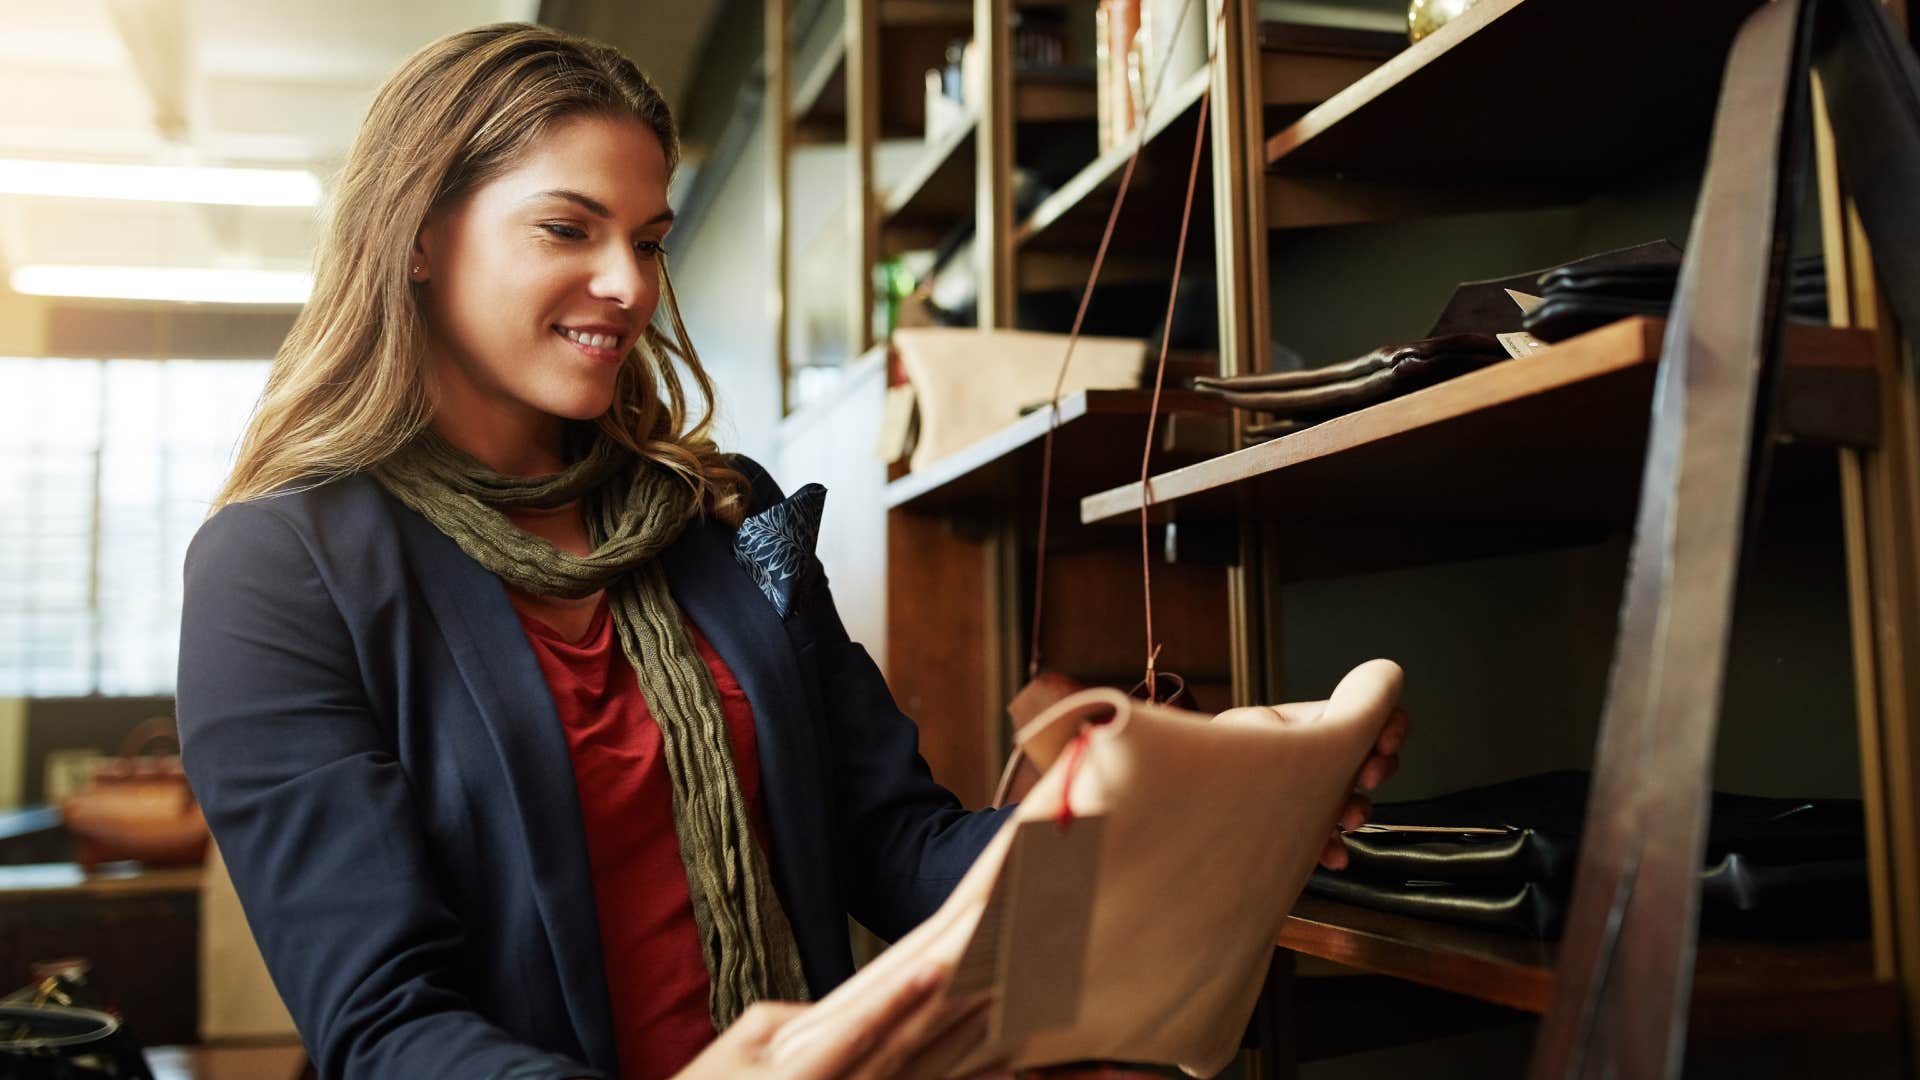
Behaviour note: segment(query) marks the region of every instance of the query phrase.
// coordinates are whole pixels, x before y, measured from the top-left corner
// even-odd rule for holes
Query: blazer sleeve
[[[367,699],[349,632],[302,536],[272,508],[244,502],[225,507],[201,527],[188,551],[176,705],[184,763],[270,972],[322,1077],[598,1077],[600,1072],[518,1041],[473,1010],[454,973],[475,944],[437,893],[429,852],[407,778]]]
[[[935,781],[918,750],[918,728],[898,707],[880,671],[864,647],[849,638],[823,572],[812,592],[796,603],[792,618],[809,620],[819,680],[834,803],[839,865],[837,872],[850,915],[882,938],[895,941],[938,909],[1011,811],[965,811],[957,797]],[[734,463],[753,485],[750,514],[782,500],[784,494],[765,469],[749,458],[735,456]]]

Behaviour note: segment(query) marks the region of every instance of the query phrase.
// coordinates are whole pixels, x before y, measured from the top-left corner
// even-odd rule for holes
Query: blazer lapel
[[[589,858],[568,747],[546,683],[502,583],[420,515],[394,503],[422,590],[496,748],[523,823],[536,903],[549,938],[566,1005],[581,1046],[591,1064],[608,1070],[615,1066],[615,1048]]]
[[[791,640],[773,605],[733,557],[731,532],[707,518],[698,518],[661,554],[671,593],[686,616],[702,631],[743,688],[753,710],[772,868],[777,891],[796,932],[809,984],[817,989],[845,977],[844,914],[833,887],[833,857],[824,770]]]

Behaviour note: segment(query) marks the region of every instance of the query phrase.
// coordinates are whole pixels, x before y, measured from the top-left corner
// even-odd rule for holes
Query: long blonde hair
[[[434,410],[424,362],[427,332],[408,274],[415,235],[432,213],[508,169],[530,144],[557,121],[585,114],[638,119],[658,135],[672,176],[681,149],[670,109],[653,83],[616,49],[541,26],[504,22],[449,35],[417,51],[380,87],[341,174],[316,261],[313,293],[279,349],[228,479],[212,508],[259,497],[298,481],[316,485],[370,468],[402,447],[428,425]],[[712,439],[713,389],[679,316],[663,253],[660,266],[661,300],[658,316],[619,368],[613,405],[594,422],[607,438],[682,476],[714,515],[736,524],[745,507],[745,479],[728,465]],[[691,422],[679,368],[690,378],[701,411]]]

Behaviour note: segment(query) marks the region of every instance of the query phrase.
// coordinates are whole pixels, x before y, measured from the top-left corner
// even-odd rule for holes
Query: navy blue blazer
[[[224,508],[201,527],[188,552],[176,703],[185,763],[274,981],[323,1077],[569,1077],[618,1072],[593,887],[568,749],[550,694],[501,581],[364,474]],[[852,972],[846,916],[893,940],[934,911],[1000,824],[1002,813],[967,811],[929,776],[912,722],[900,713],[867,651],[848,638],[823,580],[784,620],[732,555],[732,529],[701,518],[661,555],[673,596],[735,673],[754,709],[773,878],[796,935],[809,988],[817,999]],[[753,483],[753,511],[782,498],[762,468],[736,459]]]

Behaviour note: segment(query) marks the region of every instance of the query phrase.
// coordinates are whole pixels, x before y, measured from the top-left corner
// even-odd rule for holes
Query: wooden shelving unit
[[[1265,141],[1267,164],[1291,172],[1344,173],[1432,182],[1452,178],[1474,183],[1503,175],[1602,186],[1666,153],[1701,154],[1713,113],[1724,54],[1738,24],[1758,6],[1757,0],[1701,0],[1671,9],[1648,4],[1624,4],[1604,11],[1581,5],[1520,0],[1485,0],[1361,77]],[[1658,11],[1657,33],[1646,21]]]
[[[1043,405],[1014,424],[945,457],[925,470],[910,472],[887,485],[888,509],[906,509],[921,513],[985,513],[1004,510],[1009,499],[1025,489],[1024,479],[1036,474],[1042,441],[1053,418]],[[1054,447],[1055,485],[1060,495],[1063,526],[1072,521],[1071,493],[1101,479],[1138,473],[1138,455],[1115,454],[1116,446],[1142,446],[1151,396],[1148,390],[1091,390],[1063,397]],[[1191,391],[1166,391],[1161,402],[1162,423],[1176,425],[1210,417],[1212,431],[1226,436],[1228,411],[1218,401]],[[1193,457],[1192,451],[1159,457]]]
[[[1553,942],[1372,910],[1308,895],[1297,904],[1278,938],[1282,948],[1364,971],[1393,977],[1536,1015],[1547,1009],[1557,947]],[[1896,981],[1875,975],[1870,944],[1858,939],[1785,943],[1708,937],[1701,942],[1696,969],[1695,1023],[1716,1027],[1775,1028],[1805,1024],[1810,1007],[1821,1012],[1846,1011],[1883,1024],[1897,1016],[1902,991]]]
[[[884,253],[934,246],[938,231],[970,216],[974,210],[977,160],[976,154],[980,115],[973,112],[937,138],[926,141],[923,151],[907,174],[883,193],[881,208]],[[1015,85],[1016,157],[1024,157],[1030,147],[1059,137],[1061,133],[1090,126],[1095,119],[1096,105],[1092,86],[1069,80],[1021,80]]]
[[[1171,82],[1154,110],[1103,282],[1166,281],[1203,97],[1211,94],[1188,260],[1217,290],[1216,366],[1225,375],[1266,370],[1272,341],[1288,339],[1276,313],[1319,315],[1280,287],[1336,296],[1361,284],[1288,264],[1302,252],[1332,261],[1334,239],[1367,232],[1378,263],[1401,254],[1380,236],[1413,229],[1430,246],[1446,214],[1496,236],[1531,209],[1631,211],[1663,195],[1648,177],[1697,182],[1729,41],[1760,0],[1582,5],[1560,0],[1485,0],[1410,47],[1376,31],[1263,24],[1254,0],[1208,0],[1225,11],[1215,70]],[[1180,557],[1155,571],[1155,628],[1220,695],[1242,703],[1282,700],[1327,688],[1281,686],[1300,643],[1281,618],[1292,588],[1345,597],[1350,575],[1458,564],[1518,553],[1560,558],[1571,545],[1624,544],[1633,520],[1664,323],[1638,317],[1271,441],[1234,449],[1238,422],[1209,398],[1170,392],[1161,424],[1177,434],[1144,485],[1137,481],[1145,396],[1134,390],[1070,395],[1056,433],[1048,595],[1099,599],[1098,626],[1052,630],[1043,652],[1104,680],[1120,678],[1136,646],[1108,640],[1139,597],[1138,510],[1182,533]],[[1095,153],[1086,88],[1023,82],[1012,70],[1007,29],[1015,9],[1049,6],[1092,21],[1091,5],[1073,0],[851,0],[840,44],[792,80],[795,138],[843,137],[857,164],[848,171],[855,353],[866,348],[872,264],[973,228],[982,326],[1019,326],[1021,300],[1082,282],[1133,146]],[[968,801],[983,800],[1005,753],[1004,705],[1024,676],[1043,410],[923,469],[885,473],[844,435],[877,423],[880,378],[866,378],[866,396],[830,404],[807,462],[832,460],[858,481],[808,474],[836,489],[871,492],[870,505],[834,504],[863,536],[862,572],[884,566],[885,592],[842,610],[884,627],[888,677],[935,774]],[[1886,331],[1795,326],[1789,329],[1771,499],[1792,513],[1840,514],[1833,563],[1845,562],[1855,661],[1846,708],[1856,708],[1868,813],[1920,829],[1920,721],[1900,672],[1920,670],[1920,608],[1889,564],[1887,520],[1911,520],[1915,507],[1873,477],[1919,474],[1911,433],[1890,439],[1898,367]],[[1920,901],[1891,891],[1920,855],[1882,848],[1876,856],[1876,936],[1846,941],[1700,941],[1691,1029],[1703,1038],[1804,1028],[1898,1043],[1920,1023],[1920,962],[1895,945],[1920,938]],[[1541,1014],[1555,980],[1556,945],[1305,897],[1285,925],[1277,946],[1484,1013]],[[902,178],[883,190],[857,163],[880,139],[920,134],[921,80],[935,42],[979,36],[986,99],[965,123],[928,142]],[[1839,322],[1873,289],[1870,272],[1855,251],[1829,263]],[[1032,170],[1052,186],[1028,214],[1014,213],[1014,175],[1045,146],[1069,151]],[[1822,197],[1829,249],[1846,232],[1832,177]],[[1382,290],[1409,289],[1413,275],[1370,264]],[[1452,252],[1426,247],[1406,261],[1446,265]]]
[[[1163,91],[1163,100],[1152,110],[1145,125],[1147,140],[1136,170],[1118,245],[1121,250],[1149,249],[1170,253],[1177,226],[1179,200],[1183,197],[1199,101],[1208,84],[1204,70]],[[1025,250],[1047,246],[1089,250],[1097,238],[1133,148],[1131,140],[1099,156],[1047,198],[1017,228],[1013,241]],[[1165,222],[1174,216],[1172,234]],[[1196,216],[1208,211],[1196,205]]]
[[[1535,1014],[1544,1010],[1552,977],[1553,946],[1548,942],[1376,911],[1315,896],[1303,896],[1284,926],[1278,942],[1280,947],[1361,970],[1388,975]]]
[[[950,222],[971,212],[974,194],[974,145],[979,125],[979,116],[973,113],[937,139],[928,142],[923,153],[911,171],[884,195],[882,218],[887,227],[909,226],[917,222]]]
[[[812,64],[797,74],[791,100],[792,122],[797,131],[815,139],[831,139],[844,134],[845,114],[845,73],[846,43],[843,35],[834,41]]]
[[[1145,489],[1138,481],[1088,495],[1081,504],[1082,521],[1091,524],[1135,514],[1147,489],[1146,505],[1202,514],[1263,513],[1295,522],[1321,520],[1506,518],[1608,525],[1631,521],[1664,322],[1637,317],[1611,324],[1526,357],[1506,361],[1230,454],[1150,477]],[[1804,407],[1787,406],[1788,419],[1804,416],[1802,429],[1785,432],[1803,442],[1870,446],[1876,406],[1872,335],[1864,331],[1797,325],[1788,333],[1789,391],[1803,395]]]
[[[923,70],[943,65],[946,40],[968,35],[972,18],[971,3],[937,0],[876,0],[881,48],[894,57],[880,102],[881,138],[915,137],[923,131],[919,79]],[[846,134],[847,71],[849,35],[845,30],[827,40],[825,47],[794,75],[788,114],[798,142],[842,141]]]
[[[1485,0],[1266,138],[1266,217],[1274,229],[1346,224],[1445,213],[1569,203],[1618,186],[1666,159],[1701,155],[1711,122],[1722,61],[1734,29],[1757,5],[1756,0],[1705,0],[1659,11],[1659,32],[1647,32],[1651,6],[1621,5],[1603,12],[1584,5],[1513,0]]]

